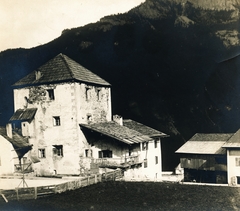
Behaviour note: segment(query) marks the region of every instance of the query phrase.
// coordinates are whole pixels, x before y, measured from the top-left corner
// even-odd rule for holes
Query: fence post
[[[67,182],[67,190],[70,190],[70,182]]]
[[[58,186],[54,185],[54,193],[57,193],[56,187]]]
[[[97,174],[95,174],[95,185],[97,182]]]
[[[19,201],[18,188],[16,188],[17,200]]]
[[[34,199],[37,199],[37,187],[34,187]]]

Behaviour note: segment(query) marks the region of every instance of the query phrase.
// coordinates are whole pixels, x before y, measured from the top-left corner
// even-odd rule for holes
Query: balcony
[[[141,164],[142,162],[139,155],[135,155],[137,156],[131,156],[116,158],[104,158],[92,159],[92,163],[94,163],[98,165],[99,167],[106,168],[127,168],[132,166]]]

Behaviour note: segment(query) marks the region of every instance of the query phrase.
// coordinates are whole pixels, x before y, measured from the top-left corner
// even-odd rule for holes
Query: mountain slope
[[[125,118],[131,118],[171,135],[171,138],[163,140],[163,153],[164,169],[171,169],[178,164],[178,158],[174,155],[174,151],[196,132],[231,132],[240,127],[239,121],[232,127],[227,127],[229,119],[224,115],[219,116],[217,112],[210,113],[212,107],[217,109],[219,102],[213,98],[219,91],[217,85],[210,88],[212,79],[217,84],[220,84],[215,78],[219,69],[222,65],[219,61],[237,54],[239,49],[238,38],[238,26],[239,20],[235,10],[222,10],[202,9],[198,5],[191,3],[182,4],[167,0],[147,0],[146,2],[124,14],[103,17],[99,22],[70,30],[64,30],[61,36],[47,44],[27,50],[21,49],[8,50],[0,53],[0,88],[1,92],[0,99],[0,124],[4,126],[13,112],[12,84],[50,59],[60,53],[65,54],[112,84],[113,113],[121,114]],[[229,93],[221,90],[223,102]],[[225,42],[234,38],[236,42]],[[238,66],[231,66],[233,72]],[[234,37],[230,34],[235,31]]]

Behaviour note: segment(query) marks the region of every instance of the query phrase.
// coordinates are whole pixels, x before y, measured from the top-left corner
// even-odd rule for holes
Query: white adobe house
[[[99,172],[99,167],[105,169],[120,168],[124,168],[126,177],[161,179],[161,138],[166,136],[166,134],[131,120],[124,120],[119,116],[116,115],[112,120],[111,99],[111,85],[106,81],[63,54],[59,54],[54,58],[14,84],[14,105],[15,113],[10,119],[7,127],[9,135],[13,129],[21,131],[22,136],[28,139],[28,143],[33,146],[28,156],[37,155],[41,161],[33,166],[36,175],[76,175]]]

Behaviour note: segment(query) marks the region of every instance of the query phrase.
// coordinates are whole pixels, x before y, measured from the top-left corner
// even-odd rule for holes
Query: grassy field
[[[107,211],[113,210],[116,211],[124,211],[129,210],[134,211],[155,210],[198,211],[219,211],[223,210],[227,211],[236,210],[240,210],[240,188],[208,186],[185,185],[170,183],[133,182],[103,182],[76,190],[37,199],[38,200],[13,201],[8,203],[0,202],[0,211],[63,211],[61,210],[72,211],[90,210]]]

